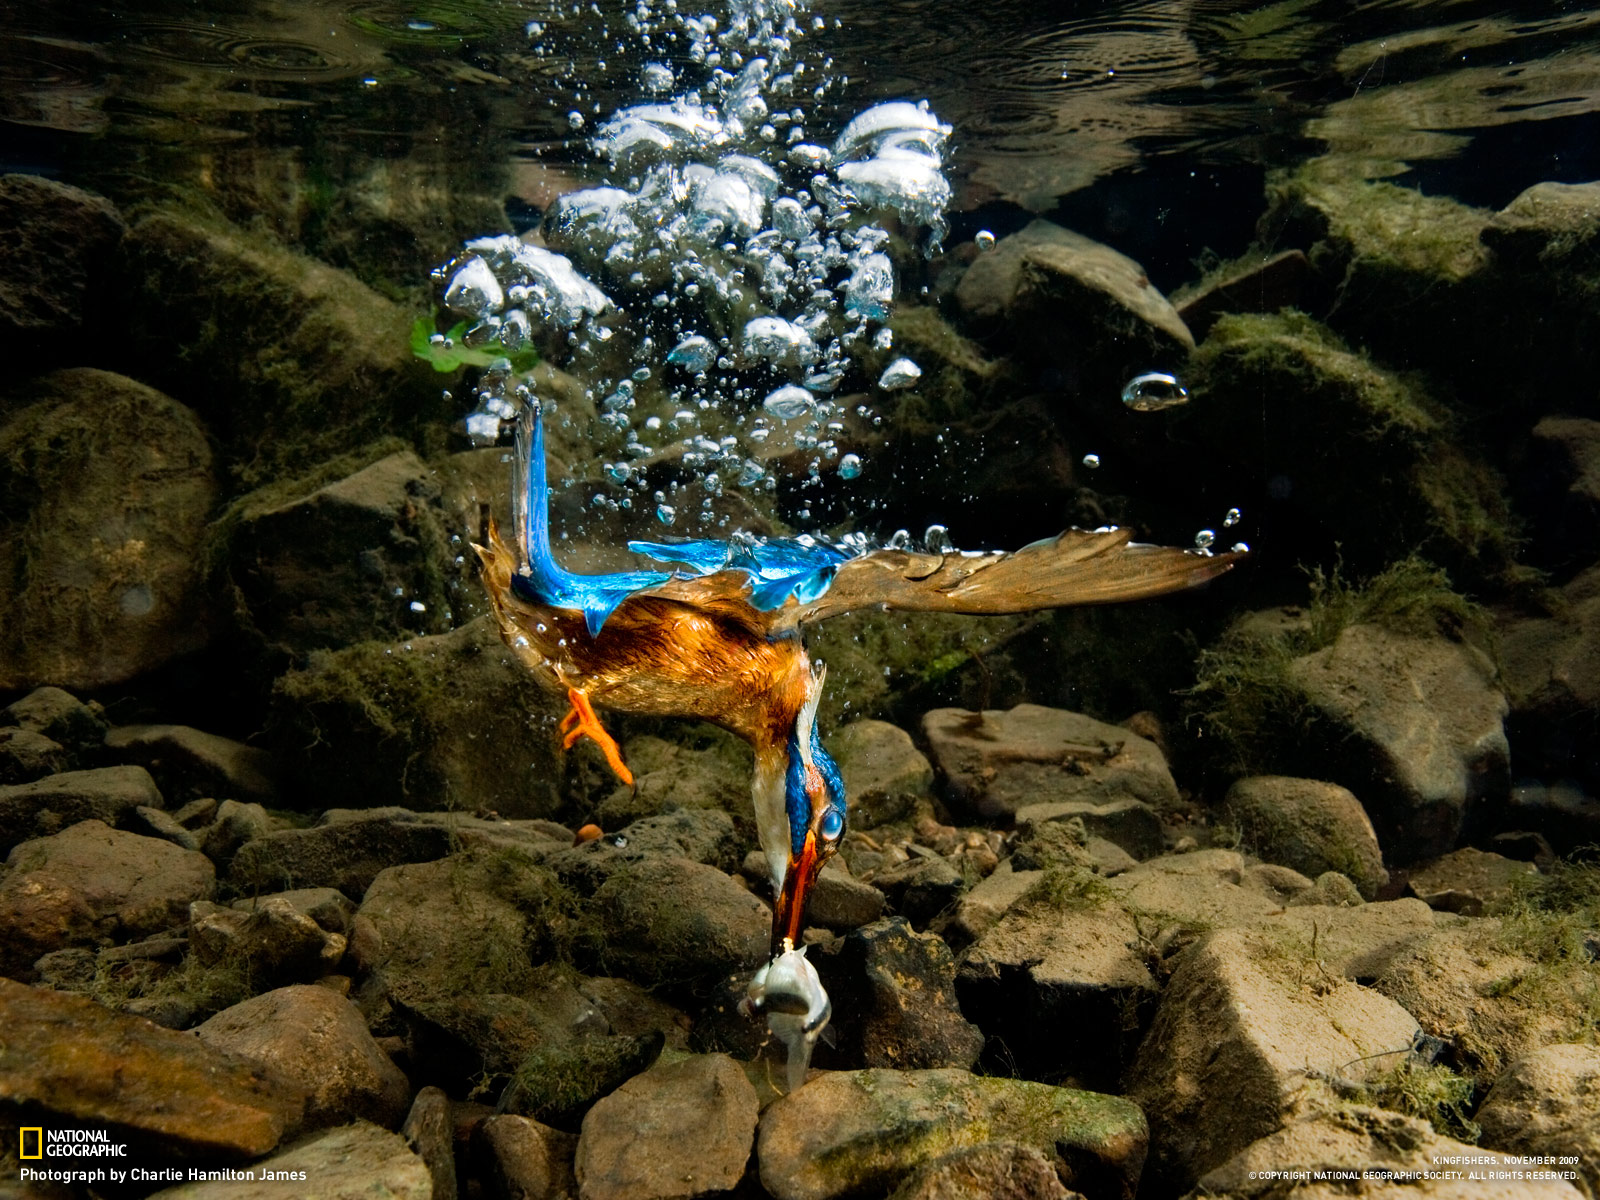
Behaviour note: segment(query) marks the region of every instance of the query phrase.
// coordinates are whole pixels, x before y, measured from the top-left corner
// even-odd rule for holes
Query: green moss
[[[1119,898],[1100,876],[1086,867],[1059,866],[1046,869],[1040,879],[1033,884],[1023,898],[1026,903],[1044,906],[1060,911],[1083,911],[1103,908],[1109,905],[1120,903]]]
[[[1425,1065],[1406,1060],[1391,1071],[1367,1084],[1365,1090],[1368,1102],[1382,1108],[1426,1120],[1441,1135],[1471,1144],[1477,1142],[1482,1130],[1470,1117],[1474,1104],[1475,1080],[1440,1065]]]

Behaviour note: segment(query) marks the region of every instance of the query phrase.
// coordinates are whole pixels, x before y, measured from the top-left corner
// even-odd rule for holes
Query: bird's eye
[[[837,808],[830,808],[823,816],[819,825],[820,836],[827,841],[835,841],[842,835],[844,827],[844,816]]]

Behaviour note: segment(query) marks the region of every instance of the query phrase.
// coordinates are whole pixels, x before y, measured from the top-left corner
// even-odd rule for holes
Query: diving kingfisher
[[[809,660],[800,635],[801,625],[860,608],[990,615],[1143,599],[1198,585],[1229,570],[1243,553],[1215,554],[1133,543],[1125,530],[1071,530],[1012,552],[928,552],[892,547],[856,552],[808,537],[629,543],[629,549],[676,568],[584,575],[562,569],[551,554],[543,425],[538,404],[529,404],[518,424],[513,486],[514,550],[490,521],[486,546],[474,545],[502,637],[515,656],[549,687],[564,690],[571,707],[561,724],[564,749],[583,737],[594,739],[623,783],[634,782],[615,741],[600,724],[594,705],[647,715],[706,719],[748,740],[755,750],[753,796],[759,836],[774,885],[773,956],[791,952],[800,944],[807,895],[824,863],[837,851],[847,828],[847,803],[841,771],[823,746],[815,720],[826,668]]]

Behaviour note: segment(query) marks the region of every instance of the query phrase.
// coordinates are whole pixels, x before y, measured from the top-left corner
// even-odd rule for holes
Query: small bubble
[[[1241,509],[1234,507],[1229,509],[1225,515],[1223,523],[1224,527],[1230,528],[1235,526],[1240,523],[1242,516]]]
[[[1202,529],[1195,536],[1195,546],[1200,549],[1209,549],[1215,542],[1216,536],[1214,531],[1210,529]]]
[[[986,252],[992,250],[996,243],[996,237],[992,232],[986,229],[981,229],[974,236],[974,243],[979,252]]]
[[[583,128],[585,120],[581,112],[574,110],[567,113],[568,126],[574,130],[579,130]]]
[[[1233,544],[1231,547],[1232,552],[1241,554],[1248,553],[1250,549],[1248,543],[1241,541]]]
[[[1131,410],[1141,412],[1159,411],[1188,403],[1189,392],[1174,375],[1162,372],[1148,372],[1137,376],[1127,383],[1122,392],[1122,401]]]
[[[409,610],[414,613],[424,613],[428,610],[426,604],[420,601],[414,600],[409,603]]]
[[[1082,464],[1087,468],[1092,470],[1098,468],[1101,464],[1101,459],[1099,455],[1094,453],[1087,453],[1082,460]]]
[[[671,505],[663,503],[657,506],[656,511],[656,515],[659,522],[664,525],[672,525],[676,518],[676,509]]]
[[[859,456],[852,453],[841,457],[837,469],[839,477],[845,480],[852,480],[860,476],[862,469],[862,464]]]
[[[953,544],[950,539],[947,528],[939,524],[933,524],[928,527],[923,537],[924,547],[931,553],[945,553],[953,550]]]

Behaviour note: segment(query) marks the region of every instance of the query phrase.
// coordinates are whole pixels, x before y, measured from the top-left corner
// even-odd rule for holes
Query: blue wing
[[[667,582],[672,575],[662,572],[626,572],[592,575],[569,573],[554,560],[549,543],[548,504],[549,499],[542,420],[538,407],[530,404],[518,428],[516,457],[518,478],[514,480],[515,513],[519,539],[525,558],[526,572],[512,576],[512,589],[532,602],[560,608],[582,610],[590,637],[597,637],[608,616],[632,593]]]
[[[771,611],[782,606],[792,594],[800,603],[808,603],[826,593],[839,565],[854,555],[810,538],[757,539],[747,538],[733,541],[697,540],[678,542],[629,541],[629,549],[657,559],[687,565],[702,575],[730,569],[745,571],[752,585],[751,604],[760,611]]]

